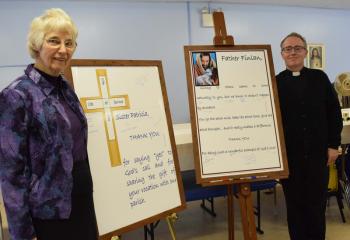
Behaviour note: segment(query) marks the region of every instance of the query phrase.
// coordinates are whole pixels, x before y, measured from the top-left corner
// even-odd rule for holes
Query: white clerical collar
[[[296,72],[292,72],[292,76],[300,76],[300,72],[298,71]]]

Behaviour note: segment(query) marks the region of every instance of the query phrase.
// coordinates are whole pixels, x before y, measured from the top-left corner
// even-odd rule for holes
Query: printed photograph
[[[216,53],[214,52],[195,52],[193,53],[192,54],[192,66],[195,85],[196,86],[218,86],[219,84],[219,79],[217,65]]]
[[[319,69],[324,70],[325,66],[325,48],[323,44],[309,44],[307,47],[308,52],[307,57],[307,67],[314,69]]]

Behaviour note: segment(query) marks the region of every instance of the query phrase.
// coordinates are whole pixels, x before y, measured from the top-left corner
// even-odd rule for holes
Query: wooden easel
[[[240,205],[244,238],[246,240],[257,240],[255,221],[254,217],[251,190],[249,183],[238,183],[238,193]],[[234,46],[234,37],[227,34],[223,12],[214,12],[213,15],[214,26],[215,32],[215,36],[213,40],[215,46]],[[233,182],[227,184],[228,222],[228,230],[229,240],[234,240],[234,223],[233,200],[234,196],[233,191]]]

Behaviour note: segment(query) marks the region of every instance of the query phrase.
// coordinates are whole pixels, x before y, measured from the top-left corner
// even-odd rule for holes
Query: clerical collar
[[[288,69],[286,69],[287,73],[289,76],[298,77],[302,75],[304,73],[305,73],[306,68],[304,67],[299,71],[292,71]]]

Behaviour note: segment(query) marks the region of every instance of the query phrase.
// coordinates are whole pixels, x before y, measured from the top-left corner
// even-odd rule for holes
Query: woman
[[[0,168],[1,184],[11,239],[36,239],[40,240],[69,239],[97,239],[97,228],[92,197],[92,183],[87,154],[87,123],[78,99],[76,95],[61,74],[68,65],[76,48],[77,28],[68,15],[62,9],[49,9],[43,15],[35,18],[32,22],[28,36],[28,46],[31,57],[35,60],[35,64],[28,65],[24,74],[15,80],[0,93]]]

